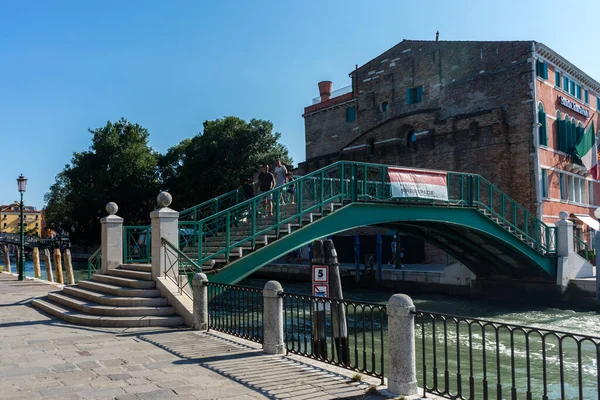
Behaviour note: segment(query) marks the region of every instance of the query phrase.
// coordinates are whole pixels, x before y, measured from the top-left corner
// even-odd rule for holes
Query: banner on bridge
[[[392,196],[394,198],[417,198],[448,201],[447,180],[447,174],[444,172],[419,170],[399,168],[388,168],[388,174],[390,179]]]

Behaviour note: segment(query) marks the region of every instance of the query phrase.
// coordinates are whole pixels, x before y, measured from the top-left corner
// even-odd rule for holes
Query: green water
[[[573,339],[567,338],[560,343],[556,336],[531,333],[527,340],[525,333],[519,330],[514,331],[512,337],[508,329],[499,329],[496,341],[496,330],[491,325],[484,328],[474,323],[469,327],[468,323],[448,321],[445,331],[442,320],[436,320],[434,336],[432,320],[427,320],[423,327],[417,317],[416,341],[417,349],[417,373],[419,385],[423,385],[423,356],[426,359],[427,386],[431,388],[433,381],[434,355],[437,362],[438,389],[445,391],[444,370],[448,370],[448,389],[454,394],[458,393],[459,383],[462,388],[462,395],[469,399],[471,367],[473,378],[473,398],[482,398],[486,381],[488,398],[497,398],[497,382],[500,375],[502,398],[511,398],[513,372],[517,399],[526,398],[528,386],[533,399],[542,398],[545,392],[549,399],[578,399],[580,394],[579,374],[581,374],[581,394],[583,399],[598,399],[598,357],[595,344],[588,341],[578,343]],[[412,297],[417,310],[482,319],[509,324],[531,326],[548,330],[569,332],[600,337],[600,316],[593,312],[577,312],[553,308],[485,302],[431,295],[421,295]],[[387,322],[376,314],[370,323],[368,312],[366,324],[360,312],[357,317],[352,315],[353,308],[349,308],[349,341],[351,361],[379,371],[381,367],[381,326],[383,326],[383,369],[387,368],[386,345]],[[344,290],[344,297],[348,299],[385,304],[393,293],[385,290],[348,288]],[[311,287],[309,283],[281,282],[286,292],[309,294]],[[288,331],[291,319],[302,322],[308,312],[301,309],[286,313]],[[248,279],[240,284],[262,288],[266,280]],[[363,326],[369,331],[365,338],[361,337],[360,331]],[[358,324],[358,338],[353,337],[353,326]],[[526,377],[528,368],[531,374],[529,384]],[[460,356],[461,377],[457,374]],[[423,332],[425,337],[425,351],[423,355]],[[301,349],[304,345],[302,338],[298,341]],[[544,388],[543,377],[545,372],[547,382]],[[445,361],[446,351],[449,357],[447,367]],[[358,358],[354,360],[355,348]],[[484,381],[484,365],[486,374]]]

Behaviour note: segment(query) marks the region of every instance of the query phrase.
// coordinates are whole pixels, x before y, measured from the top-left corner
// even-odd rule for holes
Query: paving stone
[[[161,389],[159,390],[137,394],[138,399],[141,400],[159,400],[167,398],[179,397],[172,390],[168,389]]]
[[[127,380],[131,378],[131,375],[127,374],[110,374],[112,375],[107,375],[108,377],[109,378],[114,381],[123,380]]]
[[[152,383],[145,383],[147,384],[139,385],[132,385],[124,387],[124,390],[128,393],[144,393],[156,391],[160,390],[161,388],[156,385]]]

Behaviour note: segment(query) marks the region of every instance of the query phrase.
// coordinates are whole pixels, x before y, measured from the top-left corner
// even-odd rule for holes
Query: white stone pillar
[[[208,289],[207,285],[208,281],[206,274],[202,273],[196,273],[193,278],[192,282],[193,286],[193,322],[192,329],[197,330],[208,330]]]
[[[560,220],[555,223],[556,228],[557,242],[557,255],[560,257],[568,257],[574,251],[573,236],[573,223],[568,220],[569,215],[565,210],[559,213]]]
[[[281,284],[276,281],[268,281],[265,285],[263,292],[264,309],[263,312],[263,352],[270,354],[284,354],[285,352],[283,329],[283,299],[280,295],[283,291]]]
[[[167,192],[161,192],[157,197],[157,201],[159,208],[150,213],[151,221],[151,249],[152,279],[156,281],[156,278],[164,276],[166,270],[164,250],[160,238],[164,238],[177,248],[179,248],[179,236],[178,221],[179,213],[167,207],[172,203],[172,196]]]
[[[116,215],[118,208],[117,204],[113,202],[109,202],[106,206],[106,210],[109,215],[101,219],[102,228],[101,229],[101,257],[102,261],[101,266],[101,272],[106,273],[110,270],[119,267],[123,262],[123,218]]]
[[[402,294],[395,294],[389,299],[387,308],[388,320],[388,351],[389,357],[388,388],[390,392],[400,395],[408,396],[417,394],[415,347],[414,314],[415,308],[412,300],[409,296]]]

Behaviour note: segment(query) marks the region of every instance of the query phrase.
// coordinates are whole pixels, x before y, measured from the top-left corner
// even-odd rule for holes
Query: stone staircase
[[[227,246],[226,232],[221,231],[212,236],[204,236],[203,247],[203,257],[211,256],[210,260],[204,262],[201,267],[205,271],[220,268],[243,257],[302,227],[296,219],[291,222],[279,224],[279,234],[277,230],[277,225],[274,217],[260,217],[256,225],[256,231],[259,232],[269,228],[271,229],[256,237],[254,249],[250,240],[246,240],[252,237],[252,224],[249,218],[240,220],[237,225],[230,228],[230,243],[234,244],[241,241],[246,241],[239,246],[230,248],[229,260],[224,253],[216,254]],[[330,203],[323,205],[323,212],[318,209],[303,216],[302,220],[303,226],[311,223],[327,215],[343,205],[342,203]],[[281,204],[280,209],[280,220],[284,220],[297,213],[297,204]],[[183,249],[184,253],[193,260],[198,261],[198,250],[197,243],[191,243]],[[304,202],[303,207],[304,209],[316,204],[312,202]]]
[[[95,273],[91,280],[82,281],[72,286],[65,286],[61,291],[51,292],[45,297],[33,299],[32,305],[67,322],[82,325],[102,327],[144,327],[155,326],[170,327],[184,325],[183,317],[177,316],[173,307],[168,306],[166,298],[162,297],[151,276],[151,264],[123,264],[118,268],[110,271],[106,274]]]

